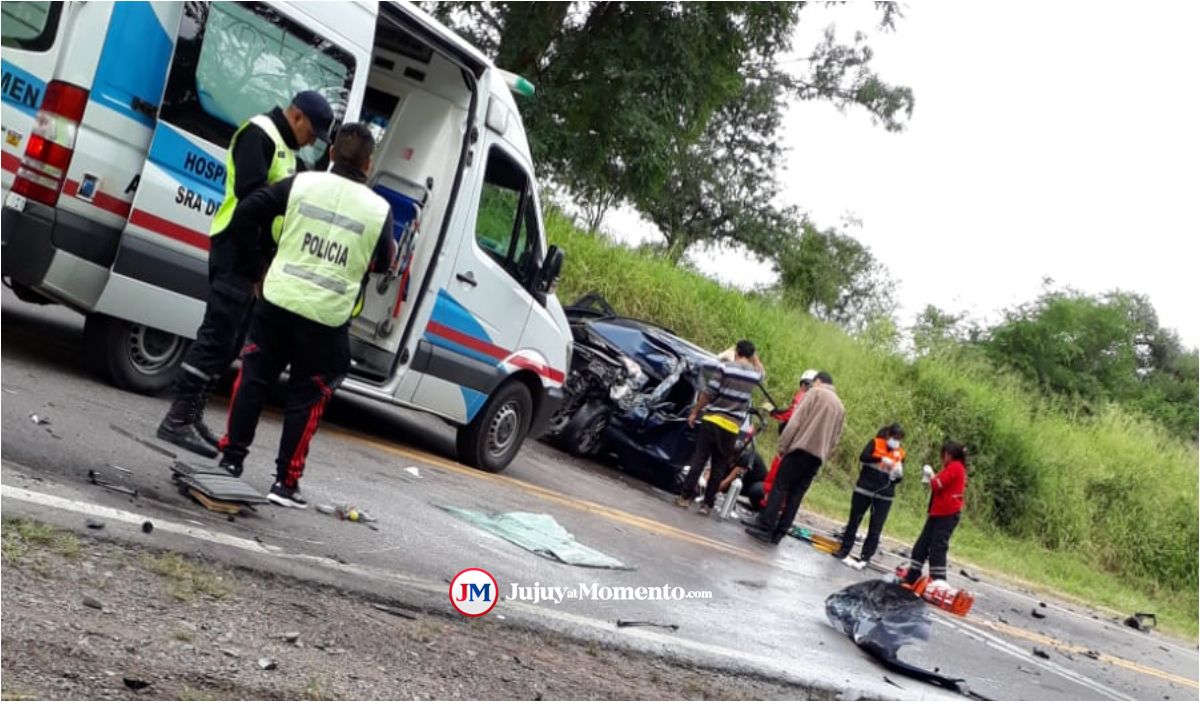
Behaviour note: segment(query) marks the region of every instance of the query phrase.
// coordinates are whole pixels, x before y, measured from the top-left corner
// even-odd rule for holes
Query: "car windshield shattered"
[[[614,458],[624,470],[663,489],[674,490],[695,446],[695,431],[687,425],[687,415],[712,372],[721,364],[716,355],[653,323],[618,315],[599,294],[592,291],[564,309],[571,324],[575,347],[563,405],[552,419],[545,438],[576,456]]]

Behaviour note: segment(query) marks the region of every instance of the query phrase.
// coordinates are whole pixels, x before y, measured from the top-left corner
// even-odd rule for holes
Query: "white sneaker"
[[[853,568],[857,568],[857,561],[851,556],[846,556],[841,562],[848,567]]]
[[[933,591],[951,589],[946,580],[934,580],[929,583],[927,587],[927,591]]]
[[[869,562],[864,560],[860,560],[855,563],[851,566],[860,571],[864,570],[868,563]]]

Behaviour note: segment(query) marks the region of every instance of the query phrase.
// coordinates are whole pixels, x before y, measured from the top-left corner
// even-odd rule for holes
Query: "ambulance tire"
[[[458,456],[461,462],[488,472],[502,472],[516,456],[530,428],[533,405],[530,391],[524,383],[510,380],[498,388],[489,399],[470,424],[458,428],[456,440]]]
[[[154,395],[169,389],[189,345],[188,339],[143,325],[99,314],[91,314],[85,321],[85,353],[90,365],[119,388],[143,394]]]

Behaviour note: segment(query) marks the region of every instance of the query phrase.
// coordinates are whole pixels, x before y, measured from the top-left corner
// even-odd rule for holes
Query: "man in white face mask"
[[[841,547],[834,555],[847,565],[861,570],[868,564],[876,552],[894,496],[896,483],[902,479],[905,450],[900,446],[905,434],[899,423],[894,423],[880,429],[876,436],[866,444],[860,457],[861,468],[859,478],[853,493],[849,520],[843,532]],[[850,556],[856,537],[859,524],[869,509],[871,514],[867,535],[863,544],[860,558],[856,561]]]

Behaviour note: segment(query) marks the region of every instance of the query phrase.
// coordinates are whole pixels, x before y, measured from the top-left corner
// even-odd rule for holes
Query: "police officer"
[[[267,497],[278,505],[302,508],[307,505],[298,488],[309,446],[325,407],[350,368],[349,320],[369,270],[386,270],[395,254],[390,206],[364,185],[376,143],[366,125],[355,123],[340,128],[330,153],[331,171],[302,173],[250,194],[235,210],[229,229],[239,249],[252,251],[275,217],[282,217],[282,229],[275,240],[277,250],[263,281],[262,296],[256,306],[231,404],[228,434],[223,440],[221,466],[234,475],[240,475],[251,444],[267,390],[287,365],[291,366],[284,407],[284,422],[276,464],[276,480]]]
[[[160,439],[208,457],[217,457],[218,438],[202,421],[208,396],[236,356],[248,327],[256,282],[260,280],[268,257],[256,252],[238,257],[226,231],[238,202],[265,185],[278,182],[297,173],[298,161],[294,151],[319,139],[327,140],[333,117],[331,107],[321,95],[313,91],[299,92],[286,109],[274,108],[271,112],[254,116],[234,133],[226,158],[225,196],[210,228],[209,280],[210,290],[202,323],[175,380],[173,404],[156,431]]]

